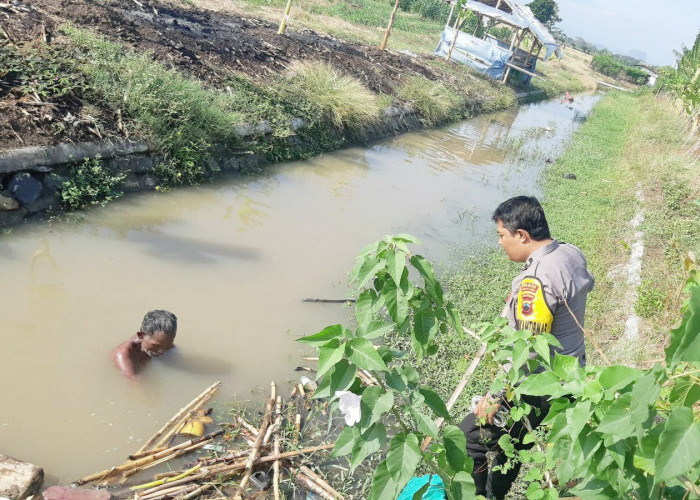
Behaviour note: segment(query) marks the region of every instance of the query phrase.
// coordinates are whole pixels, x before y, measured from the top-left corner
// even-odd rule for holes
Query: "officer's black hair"
[[[514,233],[519,229],[527,231],[533,240],[539,241],[551,238],[547,221],[542,207],[538,200],[534,197],[524,196],[516,196],[503,202],[497,207],[492,216],[492,220],[497,223],[500,220],[505,228]]]

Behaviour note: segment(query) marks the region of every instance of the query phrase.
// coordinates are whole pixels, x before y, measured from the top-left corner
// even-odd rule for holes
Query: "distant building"
[[[651,66],[647,64],[643,63],[638,63],[640,64],[635,64],[635,67],[643,71],[650,76],[649,77],[646,85],[654,86],[656,81],[658,77],[658,74],[655,69]]]

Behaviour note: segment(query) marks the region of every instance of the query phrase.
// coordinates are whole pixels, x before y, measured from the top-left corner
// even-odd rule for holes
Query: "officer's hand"
[[[500,406],[500,400],[491,398],[490,394],[487,392],[482,399],[474,409],[474,415],[481,420],[486,420],[487,424],[493,425],[493,417],[497,412]]]

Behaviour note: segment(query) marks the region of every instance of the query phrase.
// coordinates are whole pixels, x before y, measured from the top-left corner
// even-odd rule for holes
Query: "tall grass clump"
[[[62,29],[73,45],[77,67],[84,74],[99,97],[110,102],[114,107],[122,109],[130,126],[153,141],[160,149],[164,157],[160,174],[172,183],[196,183],[205,177],[204,165],[209,155],[209,144],[215,143],[231,147],[239,142],[234,133],[235,126],[241,124],[241,114],[230,111],[227,96],[205,88],[201,83],[166,68],[161,64],[153,60],[150,54],[137,54],[90,31],[69,26]]]
[[[464,100],[455,92],[440,82],[436,82],[420,77],[411,77],[401,86],[397,93],[400,99],[410,102],[415,107],[426,125],[430,125],[446,121],[450,118],[459,118],[460,108]]]
[[[375,123],[381,110],[376,96],[358,80],[325,63],[315,62],[296,62],[291,66],[288,78],[289,88],[308,101],[317,105],[324,115],[338,128],[355,129]]]

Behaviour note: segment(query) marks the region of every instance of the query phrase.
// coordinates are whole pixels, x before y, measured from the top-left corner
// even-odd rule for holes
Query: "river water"
[[[539,194],[540,174],[546,163],[562,153],[570,136],[597,98],[581,95],[572,108],[552,101],[483,116],[439,129],[423,131],[323,155],[315,159],[271,167],[263,175],[219,177],[215,183],[168,192],[133,195],[104,207],[87,211],[76,220],[27,225],[0,236],[0,452],[45,467],[48,484],[63,483],[122,462],[181,407],[217,379],[223,382],[217,401],[234,399],[260,404],[262,391],[274,379],[288,395],[288,384],[300,375],[294,371],[305,351],[294,339],[347,319],[348,310],[339,304],[302,303],[302,298],[347,298],[347,276],[359,248],[387,234],[406,232],[418,237],[425,245],[417,251],[435,262],[450,267],[457,248],[472,251],[497,242],[489,215],[500,201],[515,194]],[[177,348],[151,363],[137,381],[127,381],[115,370],[108,356],[112,348],[136,332],[146,311],[158,308],[169,309],[179,317]]]

